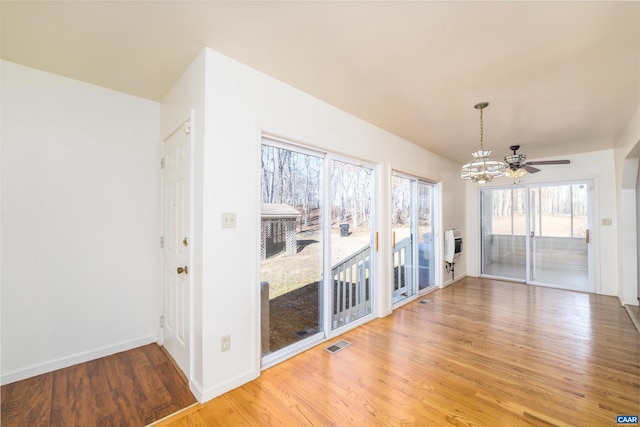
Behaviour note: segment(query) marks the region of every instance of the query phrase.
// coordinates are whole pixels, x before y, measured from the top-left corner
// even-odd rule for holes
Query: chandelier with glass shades
[[[480,102],[473,107],[480,110],[480,150],[472,153],[473,160],[462,167],[460,175],[462,179],[469,180],[481,184],[491,182],[496,177],[504,176],[507,166],[504,162],[496,160],[491,160],[489,157],[492,151],[488,150],[484,150],[483,141],[483,109],[488,107],[489,103],[485,102]]]

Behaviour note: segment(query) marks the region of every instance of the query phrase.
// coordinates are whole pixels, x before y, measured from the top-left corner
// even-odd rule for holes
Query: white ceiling
[[[640,103],[640,2],[461,2],[457,1],[319,2],[103,1],[1,1],[1,57],[6,60],[154,100],[160,100],[203,47],[209,47],[287,83],[363,119],[459,163],[470,161],[470,153],[479,148],[479,113],[472,106],[483,100],[492,104],[485,112],[485,145],[499,158],[509,153],[508,145],[519,144],[530,159],[612,148]]]

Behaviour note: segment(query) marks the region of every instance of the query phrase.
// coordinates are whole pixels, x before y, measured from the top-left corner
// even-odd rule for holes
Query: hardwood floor
[[[411,303],[383,319],[376,320],[263,372],[260,378],[204,404],[194,406],[156,424],[162,426],[249,426],[474,425],[478,426],[563,425],[616,425],[616,415],[640,415],[640,335],[616,298],[485,279],[468,279],[429,294],[430,304]],[[1,426],[143,426],[193,404],[195,400],[171,362],[157,345],[153,344],[15,383],[2,387]],[[335,355],[325,352],[324,348],[341,338],[353,344]]]
[[[170,360],[158,345],[152,344],[3,386],[1,390],[1,423],[2,427],[47,426],[143,426],[171,414],[196,402],[188,387]]]
[[[444,289],[428,294],[430,304],[411,303],[383,319],[378,319],[263,372],[260,378],[204,404],[197,406],[157,424],[163,426],[343,426],[452,425],[497,426],[552,425],[595,426],[616,425],[616,415],[640,415],[640,336],[616,298],[484,279],[466,279]],[[353,344],[334,355],[323,349],[341,338]]]

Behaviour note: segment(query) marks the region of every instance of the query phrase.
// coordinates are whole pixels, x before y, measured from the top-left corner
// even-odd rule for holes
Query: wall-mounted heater
[[[453,229],[451,230],[446,230],[444,236],[444,261],[453,264],[455,260],[459,258],[463,248],[462,238],[461,231]]]

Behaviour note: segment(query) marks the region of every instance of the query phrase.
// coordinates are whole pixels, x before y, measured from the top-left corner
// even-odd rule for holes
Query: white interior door
[[[190,360],[190,248],[191,243],[190,226],[190,122],[186,122],[184,126],[179,129],[164,142],[163,169],[163,214],[162,271],[162,344],[185,374],[189,378]]]

